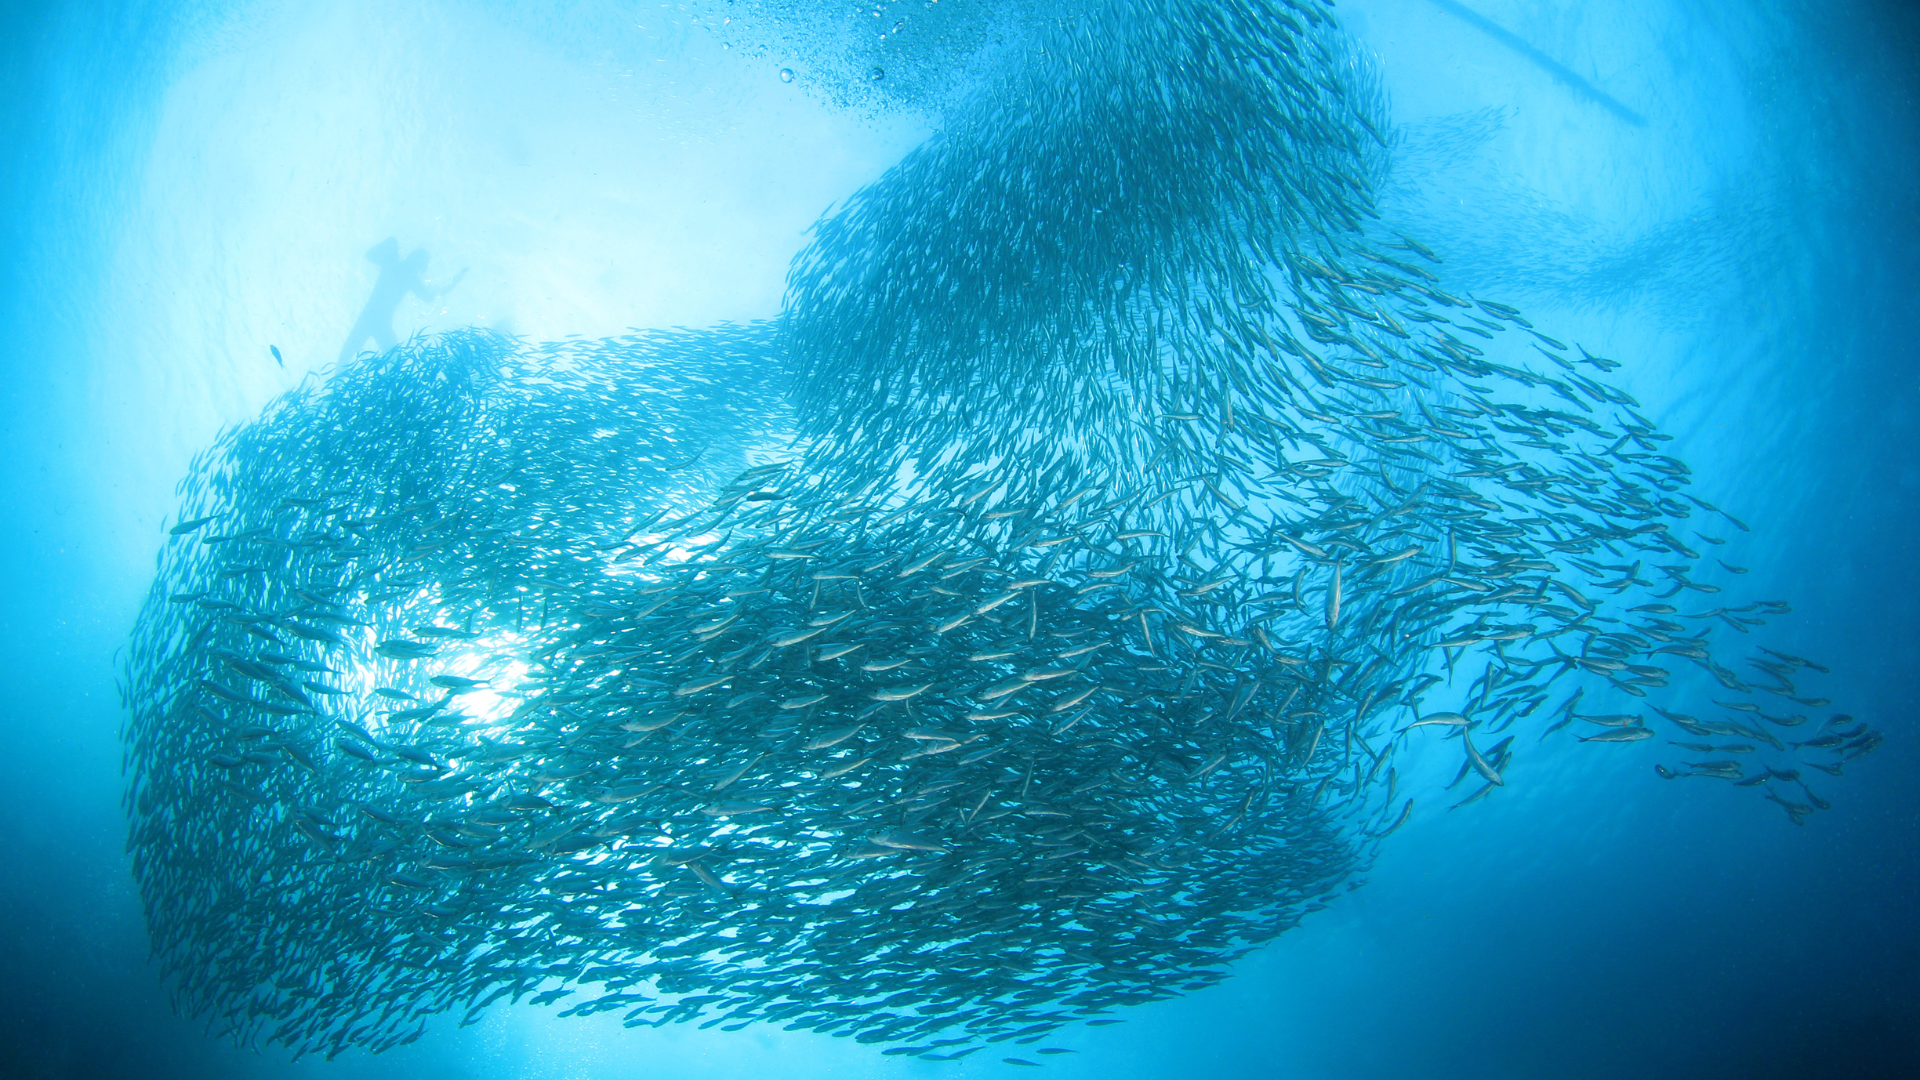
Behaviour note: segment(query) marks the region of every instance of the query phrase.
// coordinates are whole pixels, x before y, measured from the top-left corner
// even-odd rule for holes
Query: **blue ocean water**
[[[1886,745],[1825,790],[1836,808],[1795,829],[1774,808],[1716,786],[1659,783],[1638,746],[1541,755],[1499,797],[1450,813],[1430,807],[1392,837],[1361,887],[1247,960],[1221,986],[1130,1012],[1128,1024],[1075,1033],[1056,1075],[1321,1077],[1902,1076],[1920,1069],[1920,891],[1913,747],[1915,422],[1920,380],[1907,340],[1916,315],[1915,70],[1920,22],[1899,4],[1566,4],[1377,0],[1336,10],[1386,85],[1400,141],[1382,205],[1443,253],[1454,282],[1521,306],[1542,329],[1628,363],[1616,376],[1665,426],[1707,496],[1755,526],[1724,548],[1758,596],[1790,596],[1798,610],[1769,640],[1834,667],[1836,698],[1889,733]],[[375,5],[13,5],[4,25],[5,342],[0,608],[10,709],[0,812],[0,1068],[27,1076],[510,1076],[987,1074],[1005,1065],[906,1063],[849,1041],[771,1029],[638,1031],[522,1005],[379,1056],[350,1053],[329,1064],[226,1046],[175,1014],[153,967],[124,845],[115,668],[190,455],[338,353],[378,273],[363,253],[386,235],[431,252],[427,281],[458,288],[396,308],[397,333],[481,325],[540,339],[773,316],[807,226],[928,135],[924,114],[838,106],[778,74],[816,57],[738,54],[701,24],[712,8],[442,4],[393,12]]]

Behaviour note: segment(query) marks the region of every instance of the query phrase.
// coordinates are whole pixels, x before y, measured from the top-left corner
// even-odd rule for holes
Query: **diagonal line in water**
[[[1432,4],[1470,24],[1530,60],[1563,85],[1636,127],[1647,126],[1645,118],[1520,37],[1455,0],[1429,0]]]

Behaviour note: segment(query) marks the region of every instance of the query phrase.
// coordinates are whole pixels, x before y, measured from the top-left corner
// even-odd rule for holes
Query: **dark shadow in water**
[[[1544,53],[1525,40],[1455,0],[1429,0],[1436,6],[1470,24],[1530,60],[1560,83],[1581,96],[1603,107],[1624,121],[1636,127],[1646,127],[1646,119],[1593,85],[1581,76]]]
[[[399,303],[410,292],[428,302],[444,295],[459,283],[467,271],[463,268],[442,289],[432,290],[421,277],[430,258],[424,249],[415,249],[402,260],[396,238],[390,237],[377,244],[366,253],[366,258],[381,267],[380,274],[371,295],[342,348],[338,359],[342,362],[351,359],[359,347],[371,339],[379,350],[383,352],[397,344],[392,322]]]

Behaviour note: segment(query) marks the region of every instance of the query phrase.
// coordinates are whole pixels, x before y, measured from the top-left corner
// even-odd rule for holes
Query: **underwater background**
[[[1908,4],[1560,3],[1369,0],[1332,9],[1385,88],[1395,139],[1381,212],[1441,254],[1453,285],[1517,306],[1543,331],[1624,362],[1614,376],[1669,433],[1707,498],[1755,526],[1718,553],[1752,570],[1744,586],[1795,603],[1767,640],[1832,667],[1831,696],[1887,734],[1885,745],[1822,789],[1834,806],[1797,828],[1772,806],[1708,782],[1660,783],[1637,745],[1543,754],[1496,797],[1450,812],[1431,802],[1391,836],[1359,887],[1242,961],[1221,985],[1123,1012],[1127,1024],[1060,1033],[1056,1075],[1325,1077],[1902,1076],[1920,1072],[1920,794],[1909,704],[1919,685],[1916,542],[1920,194],[1911,183],[1920,149],[1920,17]],[[742,1030],[648,1029],[506,1003],[384,1054],[290,1061],[282,1048],[236,1049],[175,1014],[154,965],[127,854],[116,673],[192,455],[336,357],[375,276],[363,253],[387,236],[431,253],[430,277],[459,287],[397,306],[398,334],[479,326],[537,341],[775,317],[809,225],[927,139],[972,40],[888,61],[898,95],[874,94],[840,8],[818,5],[746,43],[727,29],[728,5],[73,4],[9,4],[0,33],[3,204],[0,603],[7,715],[0,771],[0,1074],[30,1076],[879,1076],[1006,1072],[996,1053],[949,1065],[882,1057],[878,1048],[760,1023]]]

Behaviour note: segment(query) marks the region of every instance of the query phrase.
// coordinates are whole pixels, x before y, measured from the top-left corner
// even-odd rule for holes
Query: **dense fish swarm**
[[[1680,529],[1714,511],[1600,359],[1538,333],[1514,308],[1450,294],[1437,255],[1378,224],[1372,194],[1385,162],[1378,97],[1315,4],[1112,2],[1048,22],[1023,68],[830,218],[795,264],[781,323],[533,347],[478,331],[413,342],[290,393],[196,461],[128,662],[131,847],[156,951],[185,1006],[236,1038],[325,1053],[411,1041],[431,1014],[525,996],[643,1024],[782,1022],[946,1060],[1200,986],[1346,885],[1411,810],[1397,762],[1440,753],[1459,762],[1460,806],[1500,789],[1517,752],[1558,730],[1601,744],[1669,736],[1695,760],[1659,771],[1761,786],[1797,822],[1825,805],[1799,777],[1871,751],[1881,737],[1799,688],[1810,661],[1760,649],[1737,670],[1714,658],[1715,630],[1751,631],[1785,603],[1716,604],[1719,574]]]

